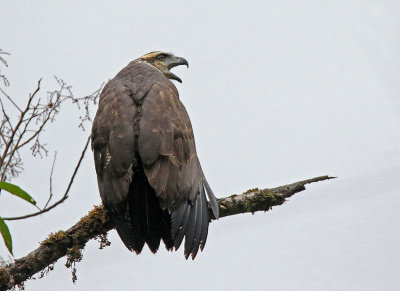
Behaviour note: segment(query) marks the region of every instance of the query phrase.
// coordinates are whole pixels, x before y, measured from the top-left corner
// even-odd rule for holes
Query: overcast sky
[[[193,261],[185,261],[182,249],[172,254],[162,249],[154,256],[147,249],[138,256],[128,251],[113,230],[109,235],[111,246],[99,251],[97,242],[89,242],[83,253],[83,261],[77,264],[78,283],[72,284],[70,270],[64,267],[66,259],[62,257],[45,279],[26,282],[27,290],[335,290],[400,290],[400,198],[398,186],[400,170],[400,1],[357,0],[337,1],[198,1],[3,1],[0,5],[0,48],[11,53],[7,59],[10,67],[3,70],[12,85],[5,90],[21,105],[35,88],[38,79],[43,77],[42,95],[55,88],[54,74],[72,85],[75,96],[84,96],[94,91],[132,60],[150,51],[163,50],[187,58],[190,68],[180,67],[173,71],[182,78],[184,84],[176,84],[193,124],[199,156],[207,178],[219,198],[256,187],[271,187],[326,174],[340,177],[335,180],[314,184],[270,212],[224,218],[211,224],[206,249]],[[51,232],[68,228],[94,206],[100,204],[91,152],[88,152],[68,200],[49,213],[33,219],[9,223],[14,242],[14,254],[18,258],[33,250]],[[63,192],[88,134],[79,130],[76,111],[68,106],[45,136],[51,157],[56,149],[58,156],[54,177],[57,194]],[[27,152],[25,159],[25,172],[15,182],[28,191],[43,205],[48,196],[48,180],[52,159],[32,159]],[[34,210],[19,200],[4,194],[0,196],[0,215],[5,216],[29,213]],[[0,243],[0,256],[8,257],[5,247]]]

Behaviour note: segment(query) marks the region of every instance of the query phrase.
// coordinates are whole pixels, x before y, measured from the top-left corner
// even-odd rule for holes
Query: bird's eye
[[[165,56],[166,55],[162,54],[157,57],[157,58],[162,61],[163,60],[165,59]]]

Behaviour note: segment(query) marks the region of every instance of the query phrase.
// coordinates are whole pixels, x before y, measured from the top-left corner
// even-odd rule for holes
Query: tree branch
[[[38,272],[43,270],[48,267],[62,257],[67,255],[71,256],[78,251],[84,248],[86,243],[90,240],[105,234],[114,227],[103,207],[100,206],[95,208],[91,211],[76,224],[66,231],[59,231],[50,235],[48,238],[41,242],[39,247],[23,258],[17,259],[13,262],[0,269],[0,291],[6,290],[22,283]],[[268,211],[274,206],[282,205],[286,199],[299,192],[305,190],[305,185],[307,184],[335,178],[328,176],[322,176],[310,179],[270,189],[252,189],[240,195],[232,195],[228,197],[217,199],[220,206],[220,218],[243,213],[253,213],[259,211]]]

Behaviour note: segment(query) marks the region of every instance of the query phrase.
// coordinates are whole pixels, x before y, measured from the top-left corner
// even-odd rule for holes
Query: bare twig
[[[57,154],[57,152],[55,152],[50,175],[49,188],[49,197],[44,207],[44,209],[46,209],[51,200],[53,196],[53,181],[52,181],[54,170]]]
[[[13,100],[4,90],[0,88],[0,90],[3,94],[16,108],[16,110],[17,108],[19,112],[23,112],[22,111],[19,107]]]
[[[29,98],[25,109],[21,114],[19,119],[16,125],[13,129],[11,133],[11,135],[8,142],[6,143],[5,148],[2,155],[0,159],[0,167],[2,167],[5,159],[8,153],[8,152],[14,141],[14,138],[22,123],[24,119],[25,114],[27,113],[30,108],[30,104],[37,93],[40,89],[41,78],[38,82],[38,83],[37,87],[33,94],[31,94]],[[10,157],[6,165],[6,166],[3,167],[3,171],[0,176],[0,180],[5,180],[5,174],[8,166],[12,157],[12,155],[10,155]]]
[[[1,49],[0,50],[0,62],[3,63],[4,66],[8,67],[8,64],[4,57],[4,55],[10,55],[10,53],[6,52]],[[0,80],[2,80],[4,85],[7,86],[9,86],[10,83],[9,82],[5,75],[1,73],[1,69],[0,72]]]
[[[0,291],[5,290],[23,282],[64,256],[71,250],[83,249],[88,241],[106,233],[114,227],[103,207],[95,207],[90,213],[68,230],[56,232],[43,241],[38,248],[24,257],[0,269]],[[267,211],[273,206],[281,205],[285,202],[287,198],[305,189],[305,185],[311,183],[331,179],[334,177],[322,176],[311,179],[297,182],[287,185],[270,189],[258,190],[251,190],[242,194],[219,199],[220,207],[220,218],[241,213],[253,213],[257,211]],[[245,207],[239,210],[234,201]]]
[[[87,140],[78,162],[71,177],[68,185],[65,191],[63,196],[57,201],[51,205],[47,207],[44,208],[40,211],[33,213],[21,216],[15,217],[2,217],[3,220],[19,220],[28,218],[40,215],[54,208],[63,202],[68,198],[68,194],[76,176],[79,168],[86,152],[90,141],[90,135]],[[47,206],[47,202],[46,205]]]
[[[40,86],[41,78],[38,83],[38,87],[30,97],[26,108],[21,114],[20,118],[15,128],[9,141],[10,144],[14,143],[14,144],[10,152],[6,152],[7,149],[8,151],[7,145],[4,153],[5,155],[2,159],[3,162],[7,155],[8,156],[9,156],[8,160],[4,167],[3,168],[3,172],[0,178],[5,181],[5,174],[8,167],[11,162],[16,151],[21,147],[20,143],[22,139],[26,133],[28,127],[33,118],[31,117],[25,122],[23,121],[26,114],[31,108],[30,107],[31,102],[37,93],[40,89]],[[24,124],[23,128],[20,134],[17,135],[17,140],[15,143],[13,139],[16,133],[19,128],[22,124]],[[38,135],[42,130],[47,120],[39,127],[39,129],[35,132],[34,136]]]
[[[96,104],[104,84],[102,84],[98,90],[88,96],[75,98],[72,92],[72,87],[66,84],[64,80],[54,77],[60,88],[47,92],[47,100],[43,100],[37,96],[40,89],[40,80],[35,91],[29,96],[26,106],[22,110],[5,91],[1,89],[0,93],[7,97],[5,98],[20,112],[19,117],[16,123],[12,124],[10,117],[3,102],[0,103],[4,118],[0,122],[0,180],[9,180],[17,176],[23,170],[23,166],[19,151],[29,145],[33,156],[39,155],[41,157],[47,156],[48,151],[46,144],[41,142],[41,135],[45,130],[49,124],[55,121],[57,114],[61,112],[61,107],[63,103],[69,100],[73,104],[82,112],[79,117],[80,121],[78,127],[85,131],[85,122],[92,121],[89,110],[91,104]]]
[[[14,129],[10,121],[10,119],[7,113],[6,112],[5,107],[1,99],[0,100],[0,104],[1,108],[4,118],[4,124],[7,124],[8,126],[8,131],[13,131]],[[1,135],[3,135],[3,131],[2,130]],[[0,162],[1,164],[1,159]]]

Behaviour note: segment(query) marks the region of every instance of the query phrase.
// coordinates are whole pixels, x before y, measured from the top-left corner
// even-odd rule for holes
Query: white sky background
[[[6,1],[0,3],[0,48],[11,53],[8,59],[10,67],[4,70],[12,85],[7,90],[21,105],[43,76],[42,94],[56,87],[52,75],[63,78],[80,97],[96,90],[102,82],[111,78],[130,61],[152,50],[170,51],[189,60],[190,68],[176,68],[175,72],[184,80],[177,87],[193,123],[199,155],[208,180],[219,197],[241,192],[254,187],[271,187],[326,174],[338,176],[337,180],[314,184],[271,212],[230,217],[211,224],[206,248],[194,261],[184,260],[183,251],[169,253],[162,249],[154,256],[147,249],[139,256],[127,251],[113,230],[109,235],[111,246],[99,251],[97,242],[90,242],[84,250],[82,262],[77,264],[78,283],[72,284],[70,271],[63,266],[66,260],[62,257],[46,278],[26,283],[27,290],[385,290],[400,290],[400,199],[398,185],[400,170],[400,30],[400,3],[396,1],[248,1],[244,3],[209,1],[17,1]],[[100,203],[91,153],[89,151],[67,202],[39,218],[9,223],[14,242],[14,252],[17,258],[25,255],[51,232],[70,227],[93,206]],[[77,129],[77,116],[70,106],[63,112],[58,121],[45,135],[51,157],[56,149],[58,156],[54,178],[57,193],[63,192],[88,134]],[[48,194],[48,180],[52,159],[33,159],[26,153],[24,174],[14,180],[44,205]],[[24,214],[34,210],[18,200],[3,193],[0,198],[1,216]],[[8,257],[6,249],[0,243],[0,256]]]

